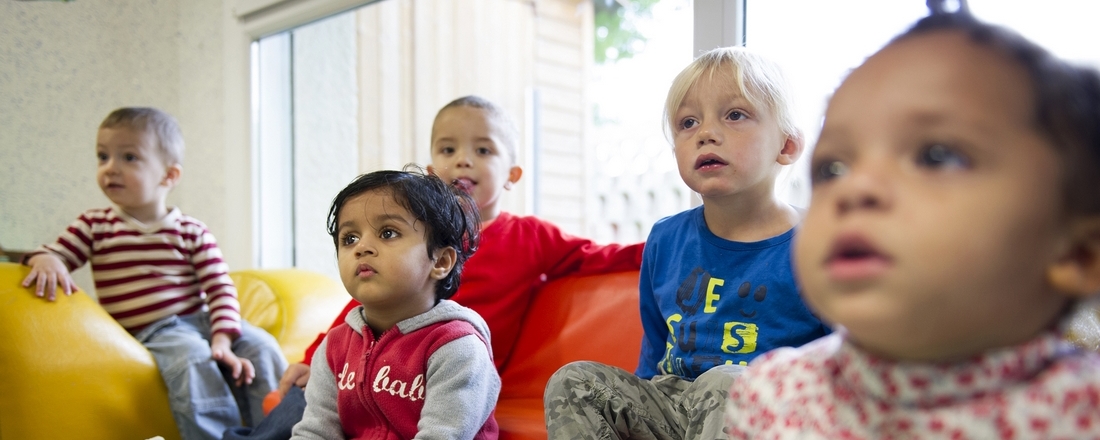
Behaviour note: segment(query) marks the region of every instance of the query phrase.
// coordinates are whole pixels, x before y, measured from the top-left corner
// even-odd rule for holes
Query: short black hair
[[[409,164],[402,171],[392,170],[376,171],[359,176],[338,193],[333,200],[329,211],[327,225],[329,235],[333,238],[335,246],[339,247],[338,226],[338,214],[348,199],[369,191],[388,190],[396,201],[426,227],[425,235],[428,255],[431,259],[435,251],[448,247],[455,249],[456,257],[454,266],[448,275],[436,283],[436,302],[449,298],[457,291],[464,262],[476,251],[479,242],[480,220],[479,212],[473,199],[467,194],[445,183],[436,176],[426,173],[417,166]]]
[[[1085,215],[1100,214],[1100,73],[1096,69],[1073,65],[1059,58],[1012,30],[983,22],[972,15],[963,0],[957,10],[949,11],[942,5],[942,0],[929,0],[930,15],[916,22],[910,29],[893,39],[890,44],[915,36],[940,31],[961,31],[976,43],[1006,56],[1025,69],[1028,74],[1034,102],[1034,120],[1036,128],[1055,146],[1062,157],[1063,183],[1063,195],[1067,213]]]

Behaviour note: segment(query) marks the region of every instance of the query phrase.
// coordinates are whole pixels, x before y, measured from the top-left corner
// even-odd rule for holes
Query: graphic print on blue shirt
[[[640,283],[642,323],[645,333],[637,373],[643,379],[658,374],[674,374],[691,380],[716,365],[729,364],[745,365],[759,354],[781,346],[797,346],[829,333],[829,329],[816,318],[803,303],[794,280],[789,251],[794,230],[762,241],[748,243],[728,241],[716,236],[707,229],[699,207],[665,219],[654,225],[644,251]]]

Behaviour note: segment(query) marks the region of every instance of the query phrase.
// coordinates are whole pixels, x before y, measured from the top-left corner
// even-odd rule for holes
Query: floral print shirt
[[[730,438],[737,439],[927,439],[1100,439],[1100,355],[1083,352],[1066,342],[1055,332],[1046,333],[1021,345],[987,352],[963,362],[938,364],[896,362],[873,357],[848,341],[843,330],[803,346],[773,350],[753,362],[732,388],[726,415]]]

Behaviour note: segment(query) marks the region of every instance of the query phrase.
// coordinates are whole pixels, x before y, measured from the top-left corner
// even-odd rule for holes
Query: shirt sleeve
[[[326,343],[322,342],[318,347],[311,362],[311,371],[308,385],[305,389],[306,406],[302,419],[293,427],[291,439],[333,439],[344,438],[343,430],[339,417],[337,406],[337,385],[335,377],[326,360]]]
[[[201,288],[206,294],[206,302],[210,312],[210,316],[212,333],[226,333],[236,338],[241,333],[241,325],[240,306],[235,286],[228,274],[228,267],[224,260],[214,237],[206,228],[191,223],[190,227],[194,228],[194,242],[192,246],[191,262],[196,272],[196,276]]]
[[[349,312],[358,306],[359,304],[356,300],[352,299],[336,317],[333,322],[325,332],[319,334],[305,352],[302,363],[307,365],[311,365],[314,354],[326,336],[328,331],[329,331],[345,322],[345,318]]]
[[[26,264],[32,256],[44,253],[50,253],[59,257],[64,263],[70,272],[74,271],[85,264],[91,256],[92,250],[94,233],[92,227],[93,221],[86,212],[68,226],[54,243],[41,245],[33,251],[24,256],[22,263]]]
[[[652,280],[654,261],[655,256],[647,249],[641,264],[639,286],[639,297],[641,320],[643,328],[643,338],[638,363],[635,374],[644,379],[650,379],[659,373],[658,365],[666,351],[666,343],[668,336],[668,328],[659,310],[655,292],[653,291]]]
[[[541,252],[544,261],[549,265],[545,272],[549,280],[569,275],[588,275],[633,270],[638,270],[642,260],[644,242],[627,245],[619,244],[600,245],[589,239],[578,237],[561,231],[557,226],[545,221],[540,221],[539,235],[538,240],[542,247]]]
[[[424,405],[420,417],[416,439],[448,439],[473,438],[489,418],[495,407],[500,389],[500,380],[485,343],[475,335],[467,335],[445,344],[429,357],[427,373]]]

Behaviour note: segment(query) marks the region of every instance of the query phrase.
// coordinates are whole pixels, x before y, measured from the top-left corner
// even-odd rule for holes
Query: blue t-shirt
[[[655,223],[644,247],[640,283],[640,308],[644,334],[637,375],[647,379],[659,374],[672,374],[691,380],[713,367],[722,364],[746,364],[758,355],[778,347],[798,346],[830,333],[830,329],[811,313],[801,298],[794,277],[791,259],[791,245],[794,229],[772,238],[750,243],[729,241],[715,235],[707,228],[701,206],[663,219]]]

